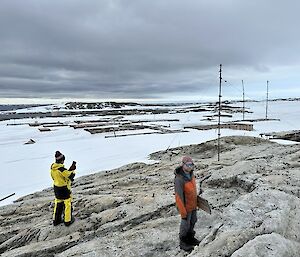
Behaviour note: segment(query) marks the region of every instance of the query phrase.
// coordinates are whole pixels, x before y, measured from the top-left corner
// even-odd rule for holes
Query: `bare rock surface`
[[[150,156],[160,162],[150,165],[135,163],[113,170],[78,178],[73,185],[75,223],[68,227],[61,225],[52,227],[53,193],[51,188],[23,197],[13,204],[0,208],[0,256],[56,256],[60,257],[75,256],[93,257],[98,256],[166,256],[236,257],[299,256],[300,244],[300,145],[284,146],[261,139],[248,137],[226,137],[221,139],[221,161],[217,163],[216,140],[197,145],[186,146],[155,153]],[[178,234],[180,219],[174,203],[173,172],[183,155],[192,155],[196,165],[195,175],[199,178],[209,174],[213,174],[203,185],[203,197],[209,201],[212,207],[212,216],[198,210],[198,221],[195,228],[198,239],[202,242],[189,255],[178,248]]]

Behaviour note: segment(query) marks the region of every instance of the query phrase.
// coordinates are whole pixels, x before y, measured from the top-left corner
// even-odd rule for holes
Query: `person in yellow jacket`
[[[72,216],[72,201],[71,186],[73,179],[74,181],[76,167],[76,163],[74,160],[69,170],[64,167],[65,156],[60,152],[56,150],[55,157],[55,162],[51,166],[51,176],[53,180],[53,184],[55,197],[54,205],[53,220],[53,225],[55,226],[63,222],[67,226],[71,225],[74,221],[74,218]],[[62,216],[65,216],[63,221]]]

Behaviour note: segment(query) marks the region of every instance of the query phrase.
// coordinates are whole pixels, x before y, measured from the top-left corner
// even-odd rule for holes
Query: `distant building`
[[[51,115],[51,116],[55,117],[60,115],[59,114],[60,107],[56,106],[54,106],[52,110]]]

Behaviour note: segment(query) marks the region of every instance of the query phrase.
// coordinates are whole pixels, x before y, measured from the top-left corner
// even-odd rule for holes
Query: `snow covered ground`
[[[32,122],[36,121],[51,122],[59,121],[69,123],[80,119],[84,120],[99,119],[99,116],[79,117],[33,119],[13,120],[0,122],[0,150],[1,160],[0,183],[0,198],[15,192],[16,195],[0,203],[0,205],[5,205],[24,195],[52,186],[49,170],[51,164],[54,160],[54,154],[57,149],[66,156],[65,166],[70,166],[73,160],[77,160],[77,177],[115,168],[133,162],[149,162],[148,155],[153,152],[179,146],[199,143],[217,138],[217,130],[202,131],[190,129],[186,133],[142,135],[111,138],[105,138],[105,135],[113,135],[110,133],[93,135],[81,129],[74,129],[70,127],[56,127],[52,131],[40,133],[37,127],[31,127],[27,125],[7,126],[7,124]],[[280,119],[280,121],[265,121],[253,123],[255,131],[241,131],[225,129],[221,131],[222,136],[237,135],[258,136],[262,133],[300,129],[300,123],[299,102],[280,101],[276,102],[269,102],[268,118]],[[205,124],[212,124],[202,120],[210,112],[190,112],[189,113],[138,115],[126,116],[126,119],[134,120],[145,119],[179,119],[179,122],[157,122],[154,124],[166,125],[173,129],[181,129],[185,126]],[[265,118],[265,105],[262,101],[255,103],[246,103],[246,107],[254,113],[245,113],[245,119]],[[221,121],[225,121],[242,119],[242,113],[235,113],[232,118],[222,118]],[[35,140],[36,144],[24,145],[31,138]],[[292,143],[282,140],[278,140],[279,143]],[[37,107],[37,111],[42,111],[43,107]],[[31,107],[30,111],[35,110]]]

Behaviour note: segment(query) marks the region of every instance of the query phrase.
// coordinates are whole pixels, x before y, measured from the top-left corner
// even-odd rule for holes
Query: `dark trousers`
[[[179,237],[180,239],[185,238],[189,235],[195,235],[194,227],[197,221],[197,212],[195,209],[194,211],[187,213],[187,218],[185,219],[181,219],[180,229],[179,233]]]

